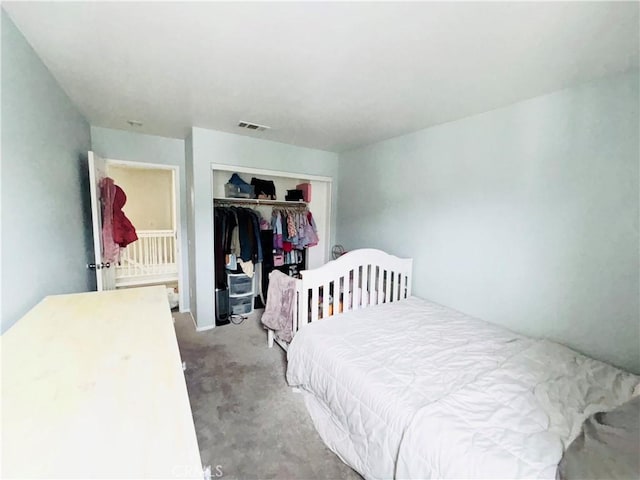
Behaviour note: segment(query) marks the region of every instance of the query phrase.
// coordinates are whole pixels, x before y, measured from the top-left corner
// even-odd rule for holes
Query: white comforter
[[[307,325],[295,337],[288,350],[288,383],[306,391],[306,404],[318,431],[327,445],[347,463],[368,478],[553,478],[564,449],[578,433],[583,419],[595,411],[611,409],[629,399],[638,377],[586,357],[555,343],[530,339],[439,305],[415,298],[342,314]]]

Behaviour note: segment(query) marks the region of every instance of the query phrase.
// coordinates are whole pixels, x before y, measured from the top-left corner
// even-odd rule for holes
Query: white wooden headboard
[[[411,296],[412,270],[412,259],[403,259],[376,249],[358,249],[350,252],[316,269],[301,271],[302,279],[298,281],[298,302],[297,315],[294,319],[293,333],[306,324],[331,315],[354,309],[366,308],[371,305],[399,301]]]

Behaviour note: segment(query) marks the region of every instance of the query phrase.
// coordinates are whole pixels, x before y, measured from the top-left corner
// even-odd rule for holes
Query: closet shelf
[[[285,201],[269,200],[255,199],[233,198],[227,198],[215,197],[213,199],[214,205],[257,205],[278,206],[290,208],[293,207],[307,207],[308,203],[301,201]]]

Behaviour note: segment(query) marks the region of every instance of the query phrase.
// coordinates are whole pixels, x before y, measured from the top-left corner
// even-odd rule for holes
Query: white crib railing
[[[120,261],[116,268],[116,286],[129,286],[178,281],[178,270],[175,234],[174,230],[137,230],[138,240],[127,246],[121,253]]]

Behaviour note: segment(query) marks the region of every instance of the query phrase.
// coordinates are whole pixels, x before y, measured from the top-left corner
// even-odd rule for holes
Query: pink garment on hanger
[[[113,207],[116,189],[113,179],[106,177],[100,180],[100,181],[102,212],[102,242],[103,246],[102,259],[103,262],[118,262],[120,254],[120,246],[114,241],[113,234]]]

